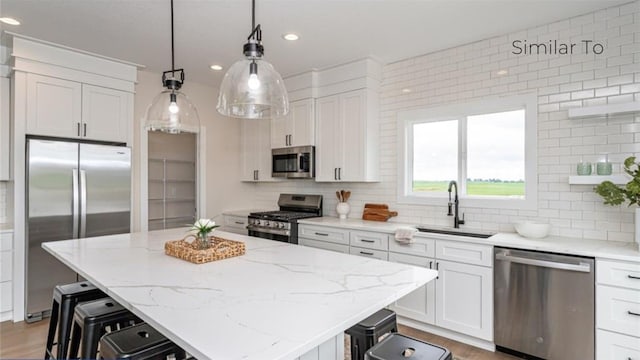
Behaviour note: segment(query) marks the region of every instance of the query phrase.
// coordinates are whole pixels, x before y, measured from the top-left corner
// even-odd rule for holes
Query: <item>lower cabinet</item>
[[[220,230],[245,235],[249,234],[248,233],[247,227],[248,225],[248,220],[247,216],[227,215],[223,215],[223,224]]]
[[[596,350],[596,360],[608,360],[619,359],[624,360],[633,359],[640,359],[640,338],[602,330],[598,329],[596,332],[597,343]]]
[[[493,341],[493,291],[492,246],[436,237],[417,236],[411,244],[401,244],[393,240],[393,235],[385,233],[346,229],[314,225],[299,224],[299,243],[308,246],[429,268],[438,270],[439,274],[438,278],[400,299],[390,306],[398,315],[421,322],[488,341]]]

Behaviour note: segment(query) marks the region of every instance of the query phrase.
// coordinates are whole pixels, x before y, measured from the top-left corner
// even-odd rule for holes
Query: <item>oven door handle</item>
[[[290,230],[288,229],[278,229],[268,228],[252,225],[248,225],[247,228],[249,231],[253,231],[257,232],[266,233],[277,235],[289,236],[290,234]]]

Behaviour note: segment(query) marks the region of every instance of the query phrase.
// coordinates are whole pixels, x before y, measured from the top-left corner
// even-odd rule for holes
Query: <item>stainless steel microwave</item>
[[[315,150],[314,146],[303,146],[299,147],[293,147],[272,149],[272,177],[279,177],[297,179],[310,179],[315,177]]]

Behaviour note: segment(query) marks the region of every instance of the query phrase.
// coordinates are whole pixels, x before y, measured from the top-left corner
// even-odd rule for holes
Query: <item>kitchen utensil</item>
[[[388,205],[384,204],[365,204],[362,220],[381,221],[386,221],[390,218],[398,215],[398,212],[394,211],[388,211]]]
[[[351,191],[346,191],[344,195],[344,202],[347,202],[349,200],[351,193]]]
[[[342,197],[340,191],[336,191],[336,195],[339,201],[339,202],[343,202]]]

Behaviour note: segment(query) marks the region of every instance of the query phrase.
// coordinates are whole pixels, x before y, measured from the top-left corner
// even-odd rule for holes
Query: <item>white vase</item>
[[[640,207],[637,207],[636,210],[636,231],[635,235],[636,239],[636,246],[640,251]]]
[[[350,211],[350,206],[348,203],[344,202],[339,202],[336,207],[336,211],[338,214],[340,219],[346,219],[348,214]]]

